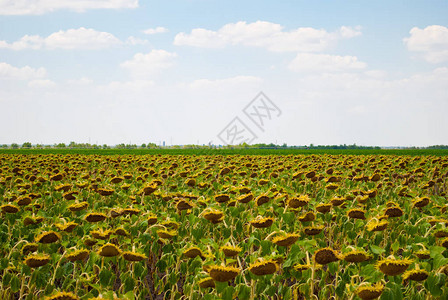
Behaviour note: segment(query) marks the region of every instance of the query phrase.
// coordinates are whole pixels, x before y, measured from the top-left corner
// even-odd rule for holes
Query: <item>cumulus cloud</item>
[[[0,78],[3,79],[29,80],[32,79],[41,78],[45,77],[47,72],[46,72],[45,68],[40,68],[36,69],[29,66],[21,67],[23,68],[15,67],[4,62],[0,62]]]
[[[143,33],[150,35],[162,33],[165,33],[169,31],[167,28],[163,27],[162,27],[158,26],[160,27],[145,29],[147,30],[143,30]]]
[[[132,59],[124,62],[120,66],[123,68],[128,70],[134,77],[141,78],[150,77],[162,70],[171,67],[174,63],[175,58],[177,57],[177,53],[173,53],[163,50],[157,50],[155,49],[150,52],[146,54],[142,53],[136,53]]]
[[[252,76],[247,76],[242,75],[223,79],[201,79],[195,80],[187,85],[191,88],[199,90],[206,88],[215,91],[219,88],[220,89],[224,88],[225,89],[232,88],[239,85],[258,84],[262,82],[262,80],[260,77]]]
[[[180,33],[175,36],[174,44],[179,46],[184,45],[196,47],[211,48],[221,48],[230,45],[240,45],[267,48],[265,49],[275,52],[287,52],[291,51],[310,52],[318,52],[327,49],[332,45],[339,40],[351,38],[361,35],[360,26],[355,28],[344,26],[333,32],[329,32],[323,29],[317,29],[309,27],[300,27],[293,30],[287,31],[279,24],[263,21],[258,21],[251,23],[242,21],[235,23],[230,23],[225,25],[216,31],[200,28],[193,29],[190,33]]]
[[[448,28],[443,26],[437,25],[432,25],[422,29],[415,27],[410,30],[410,37],[404,38],[404,42],[408,50],[416,53],[421,56],[430,63],[439,63],[443,62],[448,61]]]
[[[51,88],[57,85],[56,84],[56,83],[51,80],[47,79],[35,79],[37,80],[33,80],[28,83],[28,86],[32,88]]]
[[[343,56],[323,54],[305,53],[299,53],[289,65],[289,69],[299,72],[337,72],[344,71],[357,70],[364,69],[367,65],[366,63],[359,61],[356,56]]]
[[[0,3],[0,15],[39,15],[63,9],[79,12],[83,12],[90,9],[114,9],[137,8],[139,3],[139,0],[56,0],[58,1],[50,0],[2,0]]]
[[[98,31],[82,27],[78,29],[71,29],[64,31],[63,30],[53,33],[45,38],[35,35],[30,36],[26,35],[16,42],[10,43],[4,41],[0,41],[0,48],[5,48],[14,50],[35,49],[39,49],[43,48],[50,49],[86,49],[90,50],[95,49],[102,49],[122,44],[122,42],[111,33]]]

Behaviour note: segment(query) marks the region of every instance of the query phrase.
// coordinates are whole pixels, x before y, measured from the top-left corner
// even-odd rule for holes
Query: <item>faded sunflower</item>
[[[49,232],[44,232],[39,235],[35,238],[36,242],[41,243],[48,244],[56,242],[61,239],[61,235],[60,234],[53,231],[47,231]]]
[[[410,270],[405,272],[403,275],[403,280],[405,281],[409,280],[414,281],[423,281],[427,279],[430,273],[425,270],[419,269],[413,269],[415,270]]]
[[[274,220],[275,219],[271,217],[267,217],[257,216],[254,220],[250,221],[250,223],[253,227],[258,228],[265,228],[269,227],[273,224]]]
[[[363,300],[371,300],[380,297],[384,289],[384,286],[380,283],[373,285],[369,283],[363,283],[357,287],[355,291],[356,294]]]
[[[79,298],[75,295],[70,292],[58,292],[52,296],[45,298],[48,300],[78,300]]]
[[[307,195],[300,195],[299,197],[295,197],[291,198],[287,201],[289,207],[294,208],[298,208],[302,207],[306,205],[310,202],[310,197]]]
[[[214,265],[210,266],[208,271],[211,278],[215,281],[221,282],[225,282],[229,281],[233,279],[240,273],[240,269],[233,267],[227,266],[223,266]]]
[[[108,244],[103,245],[98,252],[99,255],[105,257],[113,257],[119,255],[121,252],[119,248],[115,245],[110,243],[106,243]]]
[[[283,246],[286,247],[290,246],[296,242],[298,240],[299,236],[298,234],[293,234],[295,233],[291,234],[282,235],[274,237],[273,242],[275,244],[279,246]]]
[[[339,254],[334,250],[330,248],[323,248],[318,250],[317,250],[314,255],[314,259],[316,263],[323,265],[330,264],[328,263],[334,262],[339,260]]]
[[[348,252],[343,255],[343,259],[348,262],[357,263],[366,261],[372,258],[364,251],[354,250],[349,252]]]
[[[22,251],[21,249],[23,255],[26,255],[33,252],[37,251],[38,248],[38,244],[34,243],[27,243],[22,247]]]
[[[43,266],[50,262],[50,256],[46,254],[37,254],[35,255],[30,255],[24,260],[25,264],[31,268],[35,268]]]
[[[415,255],[420,259],[429,259],[430,257],[430,251],[428,250],[420,250],[416,252],[415,251]]]
[[[370,231],[383,231],[387,228],[388,224],[389,224],[387,220],[382,220],[380,221],[376,219],[372,219],[374,220],[369,221],[367,225],[367,230]]]
[[[85,209],[88,208],[89,204],[86,202],[79,202],[81,203],[76,203],[69,206],[68,209],[73,212],[80,211]]]
[[[215,287],[215,283],[212,277],[208,277],[201,279],[198,283],[198,285],[202,288],[213,288]]]
[[[378,261],[376,265],[377,269],[381,271],[383,273],[390,276],[394,276],[399,275],[406,271],[412,262],[411,260],[407,259],[402,259],[389,258]]]
[[[143,260],[147,258],[145,255],[134,252],[128,251],[124,251],[122,254],[123,258],[126,260],[131,262],[135,262]]]
[[[84,249],[79,249],[81,250],[75,250],[75,251],[70,253],[65,256],[68,260],[72,262],[79,261],[84,261],[89,255],[89,251]]]
[[[313,236],[319,234],[324,228],[324,226],[322,225],[317,225],[313,226],[309,226],[304,228],[304,231],[306,235]]]
[[[305,264],[297,264],[294,266],[294,270],[299,271],[299,272],[307,270],[311,268],[311,265]]]
[[[257,262],[249,266],[249,271],[254,274],[258,276],[267,275],[275,273],[277,271],[278,267],[276,262],[272,260],[267,260],[265,261]]]
[[[220,249],[224,254],[226,257],[234,257],[238,255],[242,250],[240,247],[236,246],[226,245],[227,246],[222,246]]]
[[[332,205],[331,204],[327,204],[321,203],[323,204],[319,204],[316,206],[316,210],[319,212],[324,214],[329,212],[331,209]]]
[[[183,255],[189,258],[194,258],[198,256],[202,257],[204,256],[200,248],[194,246],[187,248],[184,252],[183,250]]]
[[[224,218],[224,214],[222,211],[214,209],[209,208],[204,212],[203,217],[213,223],[217,223],[223,220]]]
[[[105,214],[101,213],[90,213],[86,215],[84,219],[87,221],[92,223],[104,221],[107,217]]]
[[[175,237],[177,235],[177,231],[173,230],[169,230],[161,229],[156,231],[159,237],[165,239],[169,239]]]
[[[350,209],[347,213],[348,218],[359,219],[365,220],[365,211],[361,209],[353,208],[354,209]]]

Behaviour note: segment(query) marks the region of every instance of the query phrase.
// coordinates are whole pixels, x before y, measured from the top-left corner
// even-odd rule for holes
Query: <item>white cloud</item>
[[[150,35],[162,33],[165,33],[169,31],[167,28],[163,27],[162,27],[158,26],[160,27],[145,29],[147,30],[143,30],[143,33]]]
[[[0,0],[0,15],[38,15],[64,9],[79,12],[83,12],[90,9],[113,9],[134,8],[138,8],[138,0],[56,0]]]
[[[134,46],[137,45],[145,45],[149,43],[149,41],[147,40],[142,39],[134,37],[135,36],[131,36],[127,38],[126,43],[128,45]]]
[[[9,79],[28,80],[38,78],[42,78],[46,76],[46,70],[43,68],[39,68],[37,69],[27,66],[21,68],[15,67],[6,63],[2,62],[0,62],[0,78],[3,79]]]
[[[56,86],[56,83],[48,79],[35,79],[37,80],[33,80],[28,83],[28,86],[32,88],[51,88]]]
[[[443,26],[437,25],[433,25],[422,29],[415,27],[410,30],[410,37],[404,38],[404,42],[406,45],[409,51],[415,52],[419,54],[427,61],[431,63],[439,63],[443,62],[448,61],[448,28]]]
[[[327,49],[337,41],[343,39],[351,38],[361,35],[360,27],[354,28],[343,26],[334,32],[329,32],[323,29],[317,29],[309,27],[302,27],[289,31],[284,31],[282,25],[264,21],[258,21],[251,23],[242,21],[235,23],[230,23],[225,25],[216,31],[200,28],[193,29],[190,34],[182,32],[176,35],[173,43],[178,46],[183,45],[208,48],[221,48],[230,45],[240,45],[267,48],[269,51],[280,52],[296,51],[305,52],[318,52]]]
[[[157,73],[162,70],[170,67],[174,64],[174,60],[178,55],[164,50],[153,50],[146,54],[142,53],[138,53],[130,60],[123,62],[120,66],[126,69],[137,78],[144,78],[149,77]]]
[[[30,36],[26,35],[16,42],[10,43],[4,41],[0,41],[0,48],[5,48],[14,50],[35,49],[40,49],[44,48],[49,49],[84,49],[89,50],[98,49],[102,49],[123,44],[120,40],[110,33],[97,31],[93,29],[89,29],[83,27],[76,29],[69,29],[65,31],[62,30],[54,33],[45,38],[35,35]]]
[[[93,83],[93,80],[89,78],[85,77],[83,77],[79,79],[72,79],[67,81],[68,84],[73,85],[88,85]]]
[[[262,79],[260,77],[252,76],[247,76],[239,75],[241,76],[230,77],[232,78],[218,79],[213,80],[211,79],[201,79],[195,80],[188,85],[190,88],[198,90],[206,89],[210,89],[215,92],[218,89],[223,89],[233,88],[239,85],[250,85],[262,83]]]
[[[289,69],[299,72],[335,72],[364,69],[367,66],[366,63],[359,61],[356,56],[342,56],[323,54],[299,53],[289,65]]]

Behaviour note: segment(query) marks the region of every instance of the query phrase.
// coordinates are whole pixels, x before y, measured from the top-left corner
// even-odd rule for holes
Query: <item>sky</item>
[[[0,0],[0,144],[20,143],[47,144],[76,142],[114,145],[119,143],[194,144],[285,143],[289,145],[321,145],[348,144],[386,146],[424,146],[448,143],[448,1],[434,0],[430,1],[290,0],[285,1],[249,0],[245,1],[191,0],[154,1],[150,0]]]

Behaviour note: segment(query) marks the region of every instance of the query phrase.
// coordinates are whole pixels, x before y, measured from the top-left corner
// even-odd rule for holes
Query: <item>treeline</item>
[[[151,142],[146,144],[144,143],[140,145],[134,144],[125,144],[123,143],[113,146],[105,144],[101,145],[86,143],[80,143],[70,142],[69,144],[59,143],[51,145],[33,144],[29,142],[26,142],[21,145],[15,143],[9,144],[0,144],[0,148],[7,149],[214,149],[218,148],[223,149],[295,149],[326,150],[330,149],[343,150],[378,150],[383,148],[376,146],[360,146],[355,144],[351,145],[341,144],[343,145],[314,145],[314,144],[299,146],[288,146],[286,143],[279,145],[273,143],[265,144],[267,143],[248,144],[244,143],[239,145],[199,145],[191,144],[183,145],[161,146]],[[448,145],[432,145],[434,146],[422,147],[400,147],[400,149],[448,149]]]

